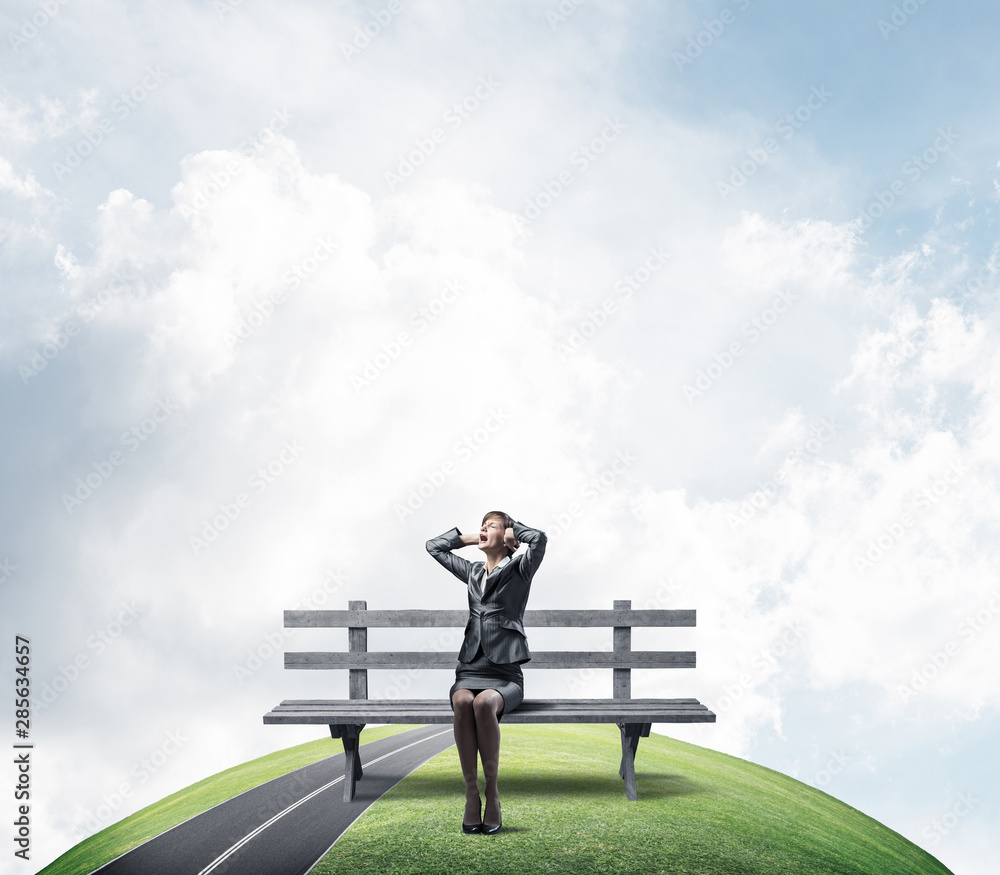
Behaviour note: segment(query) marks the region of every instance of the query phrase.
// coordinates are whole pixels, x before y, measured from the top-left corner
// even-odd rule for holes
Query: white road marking
[[[275,822],[298,807],[324,791],[344,780],[346,776],[342,775],[290,805],[264,823],[259,826],[224,852],[198,873],[198,875],[208,875],[237,851]],[[449,729],[423,739],[413,742],[370,761],[365,765],[366,769],[378,762],[416,745],[453,731],[450,727]]]

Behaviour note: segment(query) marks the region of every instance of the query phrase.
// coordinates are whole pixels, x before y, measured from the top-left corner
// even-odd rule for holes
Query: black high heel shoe
[[[488,825],[484,822],[482,825],[482,833],[485,835],[495,835],[501,831],[502,823],[502,817],[501,821],[495,825]],[[498,802],[498,809],[499,807],[499,800]]]
[[[469,825],[464,822],[464,816],[463,818],[462,829],[465,834],[477,834],[483,832],[482,814],[482,810],[480,807],[480,823]]]

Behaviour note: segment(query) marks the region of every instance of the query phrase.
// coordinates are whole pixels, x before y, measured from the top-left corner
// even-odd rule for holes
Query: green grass
[[[312,872],[316,875],[375,873],[386,875],[585,873],[674,873],[692,875],[952,875],[945,866],[892,830],[828,795],[781,774],[727,755],[656,735],[641,740],[637,757],[638,802],[628,802],[618,771],[620,744],[616,726],[515,725],[502,726],[500,782],[504,827],[499,836],[465,835],[459,829],[464,807],[463,784],[454,747],[433,758],[368,808]],[[325,738],[277,752],[219,773],[170,796],[88,838],[41,871],[47,875],[82,875],[176,824],[251,787],[339,751],[339,743]],[[365,729],[365,743],[412,727],[405,725]]]
[[[499,836],[465,835],[459,829],[464,807],[464,787],[453,747],[431,760],[370,807],[313,870],[313,874],[374,873],[385,875],[452,873],[497,875],[533,873],[676,873],[686,875],[888,875],[949,875],[948,868],[892,830],[828,795],[781,774],[733,757],[657,735],[641,740],[637,756],[638,802],[627,801],[618,771],[621,747],[615,726],[509,725],[502,727],[500,788],[504,827]]]
[[[85,839],[40,871],[39,875],[83,875],[166,830],[246,790],[301,767],[339,753],[343,750],[341,742],[327,737],[291,747],[220,772],[162,799]],[[413,727],[404,725],[366,728],[362,736],[364,744]]]

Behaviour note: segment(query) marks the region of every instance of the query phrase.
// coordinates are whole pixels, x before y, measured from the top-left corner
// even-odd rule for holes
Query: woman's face
[[[482,524],[479,534],[479,549],[484,550],[494,550],[503,546],[505,530],[501,521],[495,518],[489,518]]]

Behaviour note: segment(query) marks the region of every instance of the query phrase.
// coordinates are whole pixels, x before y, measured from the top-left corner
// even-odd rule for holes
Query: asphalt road
[[[93,871],[107,875],[305,875],[370,804],[423,763],[454,744],[453,727],[438,724],[419,727],[360,746],[364,776],[357,782],[354,801],[343,802],[344,752],[299,769],[251,789],[172,828]]]

